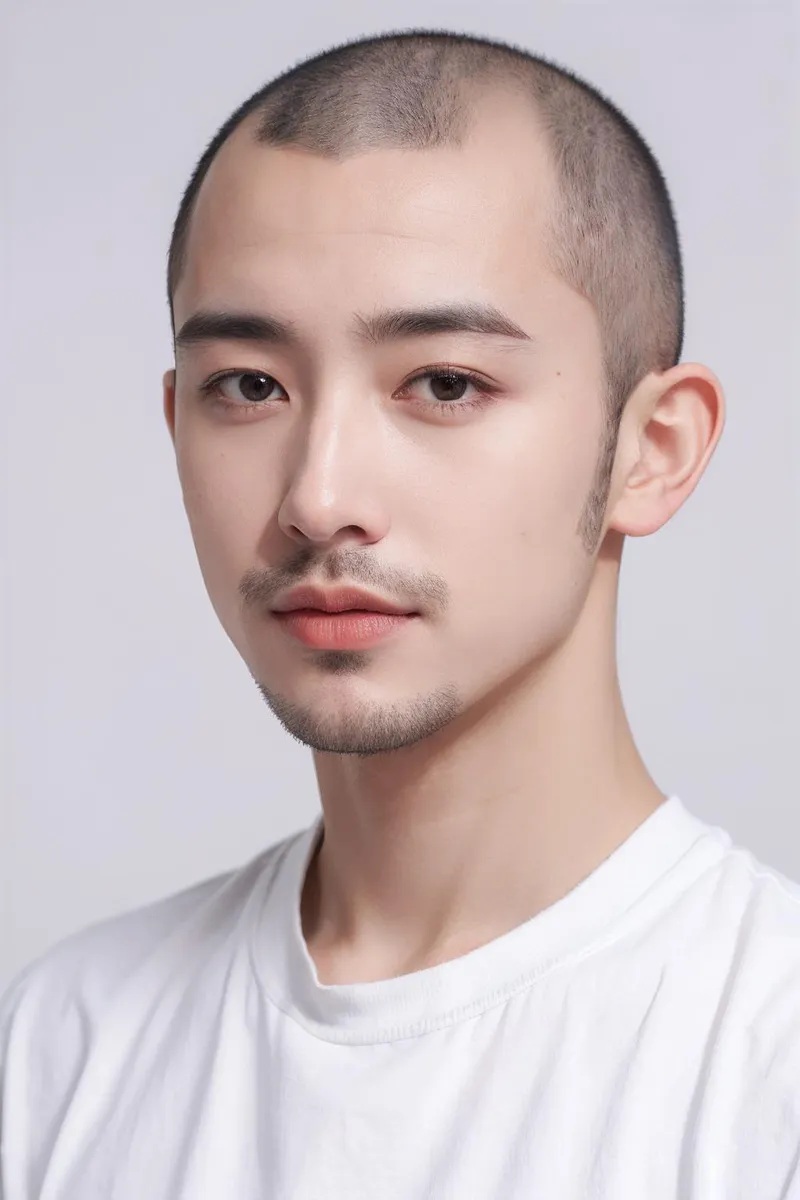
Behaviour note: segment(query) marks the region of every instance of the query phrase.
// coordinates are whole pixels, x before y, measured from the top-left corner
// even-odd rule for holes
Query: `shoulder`
[[[213,943],[230,936],[256,892],[265,893],[275,867],[297,833],[267,847],[246,864],[195,884],[155,902],[97,922],[65,938],[30,963],[14,980],[0,1002],[0,1028],[4,1027],[22,1005],[39,997],[45,1005],[49,998],[69,996],[88,1010],[102,1008],[132,973],[167,944],[174,950],[195,945],[205,954]]]
[[[692,969],[708,975],[714,997],[703,1085],[706,1101],[705,1128],[724,1131],[724,1156],[735,1164],[744,1194],[776,1195],[757,1174],[788,1170],[800,1153],[800,885],[729,839],[692,913],[700,955],[694,960]],[[755,1151],[762,1146],[765,1157]]]
[[[710,902],[708,917],[713,927],[716,908],[733,916],[730,931],[735,940],[735,952],[732,964],[732,973],[748,974],[755,998],[760,992],[763,1003],[773,1003],[783,984],[792,984],[800,988],[800,884],[760,860],[745,847],[731,843],[721,860]]]
[[[673,913],[684,932],[677,944],[690,954],[692,971],[699,972],[698,985],[706,981],[711,991],[719,992],[720,1014],[754,1044],[761,1039],[794,1041],[800,1054],[800,884],[758,858],[750,850],[734,842],[724,830],[713,829],[718,849]]]
[[[270,846],[245,865],[196,884],[156,902],[94,924],[66,938],[35,959],[13,981],[0,1002],[0,1095],[26,1095],[37,1080],[47,1080],[51,1092],[67,1089],[69,1079],[77,1074],[104,1019],[121,997],[154,995],[168,985],[178,985],[216,954],[235,945],[254,907],[263,902],[283,853],[296,834]]]
[[[740,898],[726,989],[731,1011],[735,1013],[742,1069],[763,1083],[768,1080],[783,1081],[791,1093],[800,1138],[800,884],[762,862],[746,849],[732,845],[726,860],[722,886]]]
[[[65,939],[35,960],[15,979],[0,1002],[0,1195],[12,1180],[29,1179],[19,1194],[34,1194],[59,1139],[66,1112],[71,1109],[91,1065],[133,1047],[161,1004],[169,1004],[194,986],[202,992],[207,981],[224,976],[226,964],[247,946],[247,932],[268,898],[277,867],[296,834],[269,847],[244,866],[202,882],[149,905],[97,923]]]

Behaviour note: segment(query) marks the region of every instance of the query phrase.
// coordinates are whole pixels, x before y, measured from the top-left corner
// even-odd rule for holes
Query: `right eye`
[[[212,377],[200,386],[200,390],[209,400],[212,405],[228,409],[239,409],[250,411],[268,406],[268,402],[279,399],[274,393],[276,389],[284,390],[274,377],[264,372],[254,371],[230,370]]]

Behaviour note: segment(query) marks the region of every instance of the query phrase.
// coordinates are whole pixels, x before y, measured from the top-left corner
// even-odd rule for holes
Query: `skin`
[[[321,983],[347,983],[382,979],[436,965],[499,937],[567,894],[665,800],[638,753],[623,707],[616,663],[617,594],[624,537],[651,534],[663,526],[697,486],[723,430],[725,399],[709,369],[692,362],[643,379],[624,414],[600,545],[590,554],[579,532],[601,445],[603,376],[597,316],[591,304],[555,274],[545,252],[547,221],[557,197],[546,144],[529,113],[512,97],[496,93],[477,103],[469,136],[460,146],[421,151],[380,149],[334,162],[300,149],[251,146],[245,124],[225,143],[201,189],[189,237],[187,265],[173,298],[176,331],[199,309],[249,310],[294,322],[299,343],[288,347],[225,340],[176,348],[176,369],[164,373],[164,410],[201,570],[215,611],[266,699],[290,731],[313,747],[326,835],[304,881],[302,929]],[[299,581],[330,585],[334,578],[418,607],[421,615],[391,640],[350,656],[309,649],[289,637],[267,612],[270,599]],[[441,332],[370,345],[353,334],[354,314],[467,300],[492,303],[531,336],[530,341]],[[264,372],[278,380],[262,410],[250,414],[211,408],[199,388],[214,372]],[[487,405],[448,414],[430,380],[407,381],[441,364],[480,374],[495,390]],[[222,385],[232,403],[245,404],[240,377]]]

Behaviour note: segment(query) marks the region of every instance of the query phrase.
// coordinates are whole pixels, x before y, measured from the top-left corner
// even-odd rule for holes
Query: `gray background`
[[[794,879],[800,879],[800,788],[798,782],[800,443],[796,387],[798,196],[797,12],[790,3],[651,3],[635,0],[594,3],[295,2],[139,0],[134,4],[16,0],[6,11],[4,86],[6,296],[2,416],[5,425],[4,678],[5,795],[0,850],[3,909],[0,984],[54,941],[96,919],[151,900],[248,859],[264,846],[309,823],[319,810],[310,752],[290,740],[270,714],[213,612],[197,566],[161,406],[161,374],[172,362],[164,283],[165,250],[181,191],[207,141],[233,108],[270,77],[305,55],[355,35],[417,25],[487,33],[544,53],[585,75],[623,108],[651,143],[670,182],[683,236],[688,302],[687,359],[701,359],[718,372],[729,398],[726,431],[707,473],[685,506],[658,535],[628,541],[622,570],[619,671],[634,733],[658,785]]]

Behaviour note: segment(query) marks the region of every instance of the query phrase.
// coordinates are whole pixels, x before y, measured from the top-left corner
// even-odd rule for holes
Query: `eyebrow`
[[[376,344],[398,339],[448,332],[465,333],[516,340],[531,341],[531,337],[505,314],[492,305],[474,302],[451,303],[416,309],[400,309],[380,311],[370,317],[356,316],[357,334],[365,341]]]
[[[355,336],[366,343],[376,345],[408,338],[444,333],[465,333],[508,340],[530,342],[534,339],[494,305],[474,302],[444,304],[422,308],[382,310],[370,316],[356,315],[354,331]],[[301,340],[295,324],[269,315],[242,311],[221,311],[201,310],[190,316],[175,336],[175,349],[217,341],[248,341],[273,346],[297,346]]]

